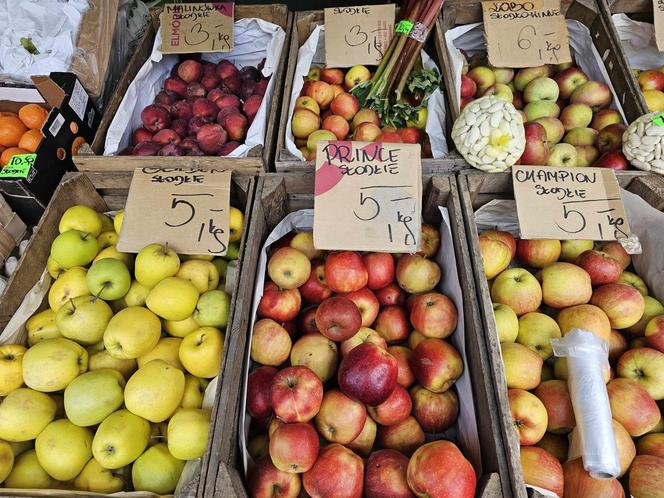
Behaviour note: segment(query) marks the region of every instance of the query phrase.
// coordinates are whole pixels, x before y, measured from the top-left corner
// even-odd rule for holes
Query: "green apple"
[[[59,331],[64,337],[75,341],[84,345],[91,345],[99,342],[102,340],[105,329],[113,315],[111,308],[103,299],[93,296],[88,295],[86,296],[80,296],[69,300],[59,309],[56,315],[55,322]]]
[[[122,209],[114,216],[113,221],[113,225],[115,232],[119,235],[121,231],[122,224],[124,216],[124,209]]]
[[[198,323],[194,319],[193,315],[191,315],[183,320],[174,321],[168,320],[162,320],[162,325],[165,331],[170,335],[176,337],[183,338],[190,333],[199,328]]]
[[[123,392],[125,381],[121,373],[112,369],[100,369],[82,374],[71,382],[64,391],[64,405],[66,416],[71,422],[79,426],[86,427],[96,425],[100,423],[123,404],[124,396]]]
[[[101,233],[107,232],[110,231],[114,231],[113,220],[108,216],[102,213],[97,212],[97,215],[101,223]]]
[[[545,360],[553,356],[553,352],[551,339],[556,339],[561,337],[561,330],[556,321],[548,315],[537,312],[532,312],[522,315],[519,319],[519,329],[516,342],[525,346],[537,353]]]
[[[95,236],[88,232],[83,232],[76,230],[71,230],[62,233],[55,238],[51,246],[51,257],[64,268],[67,269],[77,266],[85,266],[90,263],[94,259],[98,252],[98,244]]]
[[[115,259],[120,261],[124,263],[129,270],[132,270],[134,265],[134,256],[129,253],[125,253],[118,251],[115,245],[114,245],[101,249],[97,256],[94,258],[93,263],[100,260],[105,259]]]
[[[228,261],[220,257],[215,257],[212,262],[217,269],[219,276],[219,283],[218,288],[223,288],[223,284],[225,283],[228,265]]]
[[[12,448],[9,443],[4,441],[0,440],[0,484],[4,481],[10,473],[13,467],[14,461],[14,454]]]
[[[179,350],[179,355],[180,361],[186,370],[193,375],[203,378],[211,378],[218,375],[221,365],[221,361],[223,353],[224,335],[217,329],[213,327],[202,327],[189,334],[182,340]]]
[[[74,480],[74,486],[77,490],[108,494],[122,491],[124,488],[124,481],[121,474],[111,469],[107,469],[101,466],[99,462],[94,458],[90,459],[81,472]]]
[[[17,344],[2,344],[0,347],[0,396],[4,397],[12,391],[19,388],[23,385],[22,366],[22,362],[23,356],[26,350],[24,346]]]
[[[156,315],[144,307],[132,306],[119,311],[109,322],[103,336],[104,346],[111,356],[120,359],[134,359],[145,354],[155,347],[161,335],[161,323]]]
[[[183,372],[162,360],[157,359],[149,362],[137,370],[127,382],[124,395],[126,408],[133,413],[155,423],[164,421],[169,418],[180,404],[184,391],[184,376]]]
[[[183,460],[192,460],[201,457],[204,453],[207,446],[208,434],[210,422],[210,411],[208,410],[190,408],[184,409],[184,408],[177,411],[171,418],[168,424],[167,437],[167,443],[169,452],[176,458]]]
[[[116,245],[118,241],[118,235],[112,228],[111,231],[103,231],[97,238],[98,245],[100,250],[100,254],[105,249],[112,246]]]
[[[148,444],[151,429],[148,421],[141,417],[132,413],[126,409],[121,409],[108,416],[98,427],[92,442],[92,453],[101,466],[108,469],[118,469],[129,464],[138,458],[143,452]]]
[[[493,307],[494,315],[499,342],[514,342],[518,334],[519,326],[518,318],[513,310],[508,305],[497,303],[493,303]]]
[[[209,383],[208,379],[203,379],[187,373],[185,375],[185,384],[184,391],[180,406],[184,408],[201,408],[203,402],[205,391]]]
[[[197,323],[201,326],[210,326],[220,328],[226,327],[230,310],[230,295],[223,290],[216,289],[206,292],[200,296],[196,305],[196,310],[193,316]]]
[[[183,261],[176,276],[190,281],[197,289],[200,294],[208,290],[216,289],[219,283],[219,273],[216,266],[210,261],[198,260],[193,260]]]
[[[50,255],[47,259],[47,269],[52,278],[57,278],[65,269]]]
[[[88,358],[87,352],[82,346],[71,340],[63,338],[55,338],[42,341],[28,349],[23,358],[23,376],[25,384],[32,389],[43,392],[54,392],[62,390],[76,377],[87,370]]]
[[[62,336],[57,327],[55,321],[56,313],[50,308],[37,313],[28,319],[25,324],[25,328],[28,336],[28,345],[31,346],[45,339],[60,337]]]
[[[93,434],[89,429],[77,426],[65,419],[60,419],[52,422],[37,436],[35,443],[35,449],[39,463],[49,475],[60,481],[65,481],[75,478],[81,471],[92,455],[91,447],[93,438]]]
[[[54,400],[46,394],[26,388],[20,388],[11,392],[0,404],[0,439],[11,442],[19,442],[32,440],[54,419],[57,407]]]
[[[141,250],[136,257],[134,270],[136,280],[144,286],[148,288],[154,287],[157,283],[166,278],[174,276],[178,272],[180,265],[180,261],[178,255],[166,245],[158,244],[150,244]]]
[[[172,494],[176,487],[185,464],[185,461],[179,460],[169,453],[166,443],[160,443],[151,447],[142,455],[137,459],[132,467],[132,479],[134,490],[139,491],[148,491],[159,494]]]
[[[120,372],[126,381],[137,369],[137,364],[135,359],[121,359],[112,357],[104,346],[103,342],[87,347],[88,355],[89,355],[88,366],[89,371],[109,368]]]
[[[114,300],[122,298],[129,290],[131,283],[131,277],[126,265],[122,262],[116,259],[110,258],[105,258],[94,262],[89,269],[86,276],[86,280],[90,293],[105,300]]]
[[[179,359],[179,350],[182,339],[173,337],[163,337],[151,351],[137,358],[137,362],[139,368],[151,361],[155,359],[160,359],[181,370],[184,369]]]
[[[54,480],[43,468],[39,463],[35,450],[31,449],[20,455],[16,458],[12,469],[4,484],[6,488],[39,489],[52,489],[56,484]]]
[[[74,267],[67,270],[60,275],[51,286],[48,293],[48,299],[49,305],[52,310],[57,312],[64,303],[73,298],[80,296],[89,295],[89,292],[85,277],[86,277],[87,269],[80,267]]]
[[[229,243],[228,248],[226,254],[223,256],[226,260],[230,261],[238,259],[240,250],[239,242],[233,242]]]
[[[167,320],[183,320],[193,313],[199,298],[199,293],[195,286],[190,281],[177,277],[167,277],[156,284],[150,291],[146,299],[146,306],[155,314]]]
[[[87,206],[83,205],[76,205],[67,209],[62,216],[60,220],[58,229],[61,234],[71,230],[77,230],[86,233],[91,233],[95,238],[101,233],[103,224],[99,214],[94,210]]]

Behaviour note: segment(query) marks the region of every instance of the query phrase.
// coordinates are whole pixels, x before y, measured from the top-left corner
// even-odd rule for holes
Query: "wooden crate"
[[[267,115],[265,142],[264,146],[257,146],[250,150],[248,156],[244,158],[208,157],[190,157],[198,168],[232,168],[256,173],[267,170],[274,157],[274,142],[283,90],[284,73],[286,68],[286,57],[288,53],[288,37],[291,30],[292,16],[285,4],[255,5],[239,5],[235,4],[235,19],[252,18],[259,18],[278,25],[285,30],[286,35],[279,64],[272,77],[275,81],[272,98]],[[143,166],[144,157],[122,156],[126,161],[121,165],[114,160],[120,156],[102,156],[108,129],[129,86],[152,52],[155,36],[159,29],[159,10],[153,12],[152,19],[143,38],[137,47],[124,73],[107,105],[89,154],[81,153],[73,159],[78,171],[124,171]],[[159,157],[160,167],[176,167],[182,159],[181,157]],[[112,161],[107,161],[108,157],[113,157]]]
[[[288,66],[286,70],[280,121],[276,144],[275,163],[276,172],[307,172],[314,170],[314,161],[301,161],[290,153],[286,147],[286,132],[290,105],[290,100],[297,62],[299,49],[306,41],[315,27],[324,23],[324,12],[321,10],[297,12],[293,21],[288,54]],[[446,105],[446,138],[450,153],[447,158],[439,159],[422,159],[423,172],[434,173],[454,171],[468,168],[468,166],[458,153],[452,151],[453,145],[450,135],[453,121],[450,112]],[[444,43],[440,20],[437,20],[427,44],[429,48],[428,53],[435,61],[440,71],[444,74]]]
[[[131,173],[106,174],[102,173],[68,173],[56,191],[45,213],[36,229],[16,270],[8,283],[7,290],[0,302],[0,330],[3,330],[20,305],[24,297],[40,278],[45,268],[52,241],[58,234],[58,223],[65,210],[76,204],[84,204],[98,211],[116,210],[124,207],[131,179]],[[232,293],[229,320],[225,335],[224,353],[211,418],[211,428],[204,460],[215,458],[219,450],[219,440],[213,438],[217,414],[222,408],[219,403],[219,395],[226,380],[228,354],[233,337],[239,334],[243,314],[238,307],[238,299],[241,295],[239,278],[235,283]],[[240,243],[240,249],[237,272],[241,273],[248,233],[250,214],[253,203],[256,180],[249,176],[233,176],[231,187],[231,204],[244,211],[245,219],[245,230]],[[184,488],[179,496],[195,496],[199,482],[194,481]],[[49,490],[47,495],[67,498],[75,494],[71,491]],[[40,495],[41,490],[32,490],[21,495],[26,496]],[[0,487],[0,496],[8,496],[4,489]],[[88,496],[84,493],[76,492],[78,496]]]
[[[574,19],[585,25],[590,31],[592,40],[603,61],[628,122],[632,121],[643,114],[639,89],[630,74],[612,24],[599,6],[605,0],[561,0],[561,8],[567,19]],[[443,34],[455,26],[472,23],[482,22],[482,8],[480,2],[472,0],[448,0],[443,5],[441,14]],[[457,94],[453,92],[454,84],[454,77],[451,71],[450,55],[443,41],[444,50],[443,57],[444,76],[450,102],[450,109],[454,119],[459,115],[459,104]],[[629,0],[624,0],[628,3],[633,3]]]
[[[274,227],[290,212],[313,207],[313,174],[269,174],[259,177],[248,238],[236,309],[242,309],[240,333],[232,335],[226,370],[227,377],[222,388],[221,398],[225,411],[217,420],[217,426],[223,431],[222,452],[229,459],[217,462],[218,473],[213,475],[214,462],[210,462],[204,490],[204,496],[246,496],[240,471],[238,425],[239,416],[244,407],[240,406],[243,378],[243,368],[251,319],[252,293],[257,279],[262,279],[264,275],[257,275],[258,258],[265,240]],[[423,220],[437,226],[442,218],[437,206],[445,206],[449,210],[451,229],[457,260],[457,267],[464,300],[467,365],[471,375],[481,450],[483,473],[479,478],[476,497],[510,497],[508,474],[503,445],[502,432],[498,427],[499,423],[487,354],[482,337],[481,318],[476,296],[459,200],[454,175],[423,175]]]
[[[527,498],[532,495],[526,492],[519,456],[519,441],[513,426],[507,395],[507,388],[497,332],[493,315],[492,302],[488,285],[484,275],[482,258],[479,246],[477,226],[475,222],[474,211],[493,199],[513,199],[512,177],[510,173],[500,173],[491,175],[470,172],[458,175],[458,184],[465,221],[471,260],[479,300],[478,311],[481,315],[485,332],[486,348],[489,356],[490,366],[489,376],[495,382],[494,391],[497,397],[497,403],[499,411],[501,436],[506,443],[507,460],[514,498]],[[617,177],[621,186],[638,195],[658,210],[664,210],[664,179],[654,175],[622,175]],[[541,496],[535,492],[533,496]]]

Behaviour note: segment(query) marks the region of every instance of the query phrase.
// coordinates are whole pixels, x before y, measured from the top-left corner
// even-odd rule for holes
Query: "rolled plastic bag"
[[[609,369],[608,358],[608,343],[588,330],[574,329],[560,339],[553,339],[552,343],[555,356],[567,358],[568,378],[568,386],[577,425],[574,436],[577,440],[576,445],[583,460],[584,469],[595,479],[610,479],[619,476],[620,467],[612,421],[612,416],[604,376],[605,371]]]

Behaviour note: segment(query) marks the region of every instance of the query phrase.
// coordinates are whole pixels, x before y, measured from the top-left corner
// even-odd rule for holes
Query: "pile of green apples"
[[[168,494],[174,491],[186,461],[202,457],[207,445],[210,411],[202,407],[205,390],[210,380],[219,374],[231,296],[224,290],[228,261],[236,259],[244,222],[242,211],[230,208],[230,249],[226,258],[179,255],[166,245],[149,244],[136,255],[118,252],[116,245],[124,214],[121,210],[113,219],[81,204],[68,208],[59,222],[59,235],[53,240],[47,268],[54,280],[48,292],[47,307],[26,320],[26,336],[20,344],[0,344],[0,481],[7,488],[72,489],[103,493],[131,490]]]

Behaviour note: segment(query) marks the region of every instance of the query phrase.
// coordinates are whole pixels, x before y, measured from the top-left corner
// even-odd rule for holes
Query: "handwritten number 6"
[[[576,210],[570,209],[567,208],[567,205],[563,205],[563,216],[565,220],[568,220],[571,214],[577,215],[580,219],[581,225],[579,229],[575,230],[568,230],[557,223],[556,224],[559,228],[567,233],[573,234],[581,232],[586,226],[586,222],[585,218],[582,213]]]
[[[532,30],[533,37],[537,35],[535,28],[531,25],[527,25],[522,28],[519,32],[517,39],[517,46],[523,50],[528,50],[532,45],[532,41],[529,39],[524,37],[524,31],[528,29]]]
[[[369,196],[365,196],[363,192],[360,192],[360,205],[364,205],[368,201],[372,201],[375,206],[375,214],[368,218],[364,218],[360,216],[354,211],[353,212],[356,217],[360,220],[365,221],[370,221],[374,219],[379,215],[380,211],[380,204],[373,198]]]
[[[193,205],[189,202],[185,200],[179,199],[173,199],[171,209],[175,209],[179,204],[184,204],[189,207],[190,211],[190,215],[184,222],[177,224],[173,224],[165,222],[166,225],[173,228],[180,227],[187,224],[194,218],[195,214],[195,209]]]

